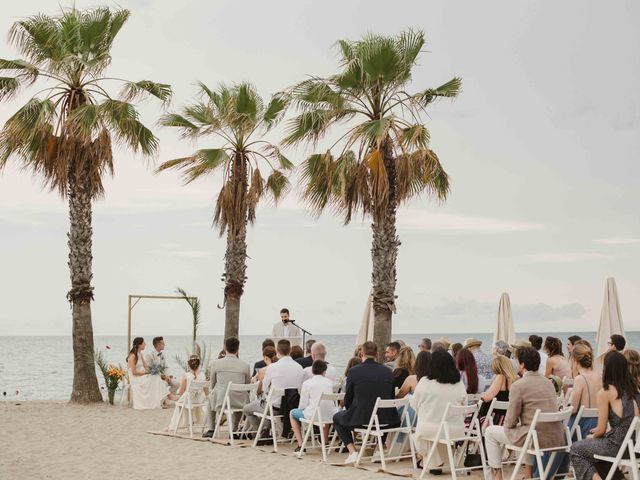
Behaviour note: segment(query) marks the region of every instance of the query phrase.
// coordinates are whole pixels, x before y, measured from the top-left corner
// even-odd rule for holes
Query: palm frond
[[[154,82],[146,80],[135,82],[126,82],[120,95],[123,100],[127,102],[144,98],[147,95],[151,95],[161,100],[163,104],[167,105],[171,101],[172,95],[172,90],[170,85],[161,83]]]
[[[140,122],[138,112],[132,104],[118,100],[112,99],[107,99],[98,105],[98,110],[101,117],[115,135],[118,141],[124,144],[130,148],[135,152],[140,152],[147,156],[153,155],[157,151],[159,143],[158,140],[150,130]]]
[[[267,156],[276,159],[278,163],[280,168],[284,170],[291,170],[294,168],[294,164],[286,157],[282,154],[280,149],[276,146],[272,144],[268,144],[264,149]]]
[[[454,98],[461,92],[462,81],[460,77],[455,77],[439,87],[427,89],[413,96],[411,101],[424,107],[431,103],[438,98]]]
[[[18,92],[21,86],[20,82],[17,78],[13,77],[0,77],[0,100],[8,99],[14,97]]]
[[[290,183],[288,178],[281,172],[277,170],[274,170],[267,179],[266,183],[265,188],[270,194],[273,201],[276,205],[285,194],[289,191],[290,187]]]
[[[283,117],[285,112],[288,105],[288,98],[283,94],[277,94],[272,97],[267,106],[263,115],[263,120],[267,129],[271,128],[278,123],[279,120]]]
[[[446,199],[450,189],[449,178],[447,174],[444,170],[435,152],[429,149],[421,149],[409,154],[399,156],[396,160],[396,175],[397,195],[398,203],[404,202],[415,196],[417,196],[424,192],[431,196],[436,197],[440,202]]]
[[[226,163],[229,159],[228,155],[224,149],[200,149],[191,156],[172,160],[165,162],[158,167],[157,172],[159,172],[170,169],[177,169],[181,171],[185,183],[189,183],[205,175],[211,174],[218,168]]]
[[[174,113],[167,114],[164,114],[159,121],[160,125],[167,127],[175,127],[179,129],[181,139],[182,138],[196,138],[200,131],[200,128],[182,115]]]

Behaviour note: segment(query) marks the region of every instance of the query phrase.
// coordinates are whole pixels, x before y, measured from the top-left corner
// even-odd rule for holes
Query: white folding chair
[[[564,376],[562,379],[563,386],[572,387],[574,386],[574,379],[570,377]]]
[[[208,408],[208,401],[196,403],[192,402],[192,397],[200,393],[206,397],[205,393],[205,389],[208,388],[209,382],[205,381],[191,381],[188,387],[180,398],[176,401],[171,423],[175,425],[175,427],[171,433],[176,433],[185,410],[187,411],[188,419],[188,427],[191,439],[193,436],[193,427],[195,426],[193,422],[193,410],[197,408]],[[206,426],[206,421],[202,420],[204,424],[200,425],[203,431]],[[203,411],[203,413],[203,419],[205,416]]]
[[[579,423],[584,418],[598,418],[598,408],[588,408],[581,406],[578,411],[575,417],[574,422],[570,430],[572,438],[575,436],[579,442],[582,438],[582,432]]]
[[[255,415],[261,418],[259,426],[254,439],[253,448],[257,447],[258,442],[261,438],[261,435],[265,421],[269,420],[271,429],[271,435],[273,442],[274,451],[277,452],[277,438],[276,423],[277,419],[282,419],[284,415],[275,415],[273,403],[277,398],[281,399],[284,395],[284,390],[271,386],[268,394],[263,412],[256,412]]]
[[[477,403],[481,401],[482,393],[479,393],[475,394],[467,394],[466,399],[467,405],[477,404]]]
[[[632,480],[639,480],[640,476],[639,472],[640,462],[640,417],[634,417],[621,446],[615,457],[594,454],[595,459],[607,462],[612,464],[605,480],[611,480],[615,472],[618,467],[625,467],[631,471],[631,476]],[[627,453],[629,458],[623,458]]]
[[[566,408],[559,412],[547,413],[542,413],[540,409],[536,410],[524,442],[522,446],[510,445],[504,446],[508,449],[520,452],[510,479],[515,480],[525,459],[525,455],[531,455],[535,456],[539,474],[541,480],[546,480],[557,453],[568,453],[571,446],[571,434],[567,424],[572,412],[572,408]],[[536,427],[540,423],[550,423],[552,422],[562,422],[566,445],[556,447],[540,448]],[[546,470],[542,461],[544,453],[550,453]]]
[[[478,417],[479,408],[478,404],[464,406],[448,403],[429,451],[427,457],[423,459],[423,468],[420,476],[421,480],[428,471],[431,460],[435,454],[439,444],[445,445],[447,450],[451,479],[456,480],[458,472],[467,472],[471,470],[481,468],[486,479],[487,473],[485,453],[482,443],[482,435]],[[474,467],[459,467],[469,443],[475,443],[481,457],[481,465]],[[461,433],[450,431],[451,423],[457,423],[464,427]],[[456,456],[454,449],[457,443],[461,443]],[[465,419],[471,415],[471,420],[468,425],[464,424]]]
[[[234,446],[234,434],[251,433],[255,433],[243,430],[241,426],[245,416],[242,407],[238,408],[233,408],[231,404],[231,394],[246,392],[247,398],[251,398],[251,393],[256,391],[258,384],[236,384],[232,382],[229,382],[226,389],[222,404],[219,411],[217,413],[216,424],[212,438],[216,438],[221,429],[220,430],[223,414],[226,418],[228,427],[229,443]],[[234,431],[233,418],[235,413],[241,413],[242,415]]]
[[[571,387],[564,393],[563,398],[563,409],[572,405],[572,397],[573,387]]]
[[[327,456],[329,452],[329,447],[327,444],[327,439],[324,434],[324,427],[333,425],[333,418],[323,418],[320,406],[322,402],[334,402],[337,406],[340,401],[344,400],[345,393],[322,393],[315,405],[310,419],[303,418],[300,420],[303,431],[303,440],[298,457],[304,454],[308,440],[311,438],[313,446],[315,436],[314,431],[314,427],[319,428],[320,445],[323,461],[327,463]],[[334,431],[334,436],[337,434]]]
[[[127,373],[123,379],[122,389],[119,404],[121,407],[125,402],[126,400],[127,404],[128,405],[130,404],[129,399],[130,383],[129,374]]]
[[[410,439],[410,454],[405,454],[401,452],[397,455],[393,456],[385,456],[385,449],[383,440],[384,434],[403,433],[410,436],[412,433],[412,427],[409,418],[408,410],[410,406],[409,398],[383,400],[378,397],[371,415],[369,423],[366,429],[355,429],[354,431],[361,434],[362,438],[362,444],[358,452],[358,456],[354,466],[358,467],[362,460],[364,452],[369,444],[370,437],[373,437],[371,444],[377,445],[377,450],[380,456],[380,460],[383,470],[386,470],[386,461],[393,460],[398,460],[411,457],[414,469],[417,468],[415,450],[413,441]],[[400,425],[396,427],[389,427],[388,425],[380,423],[378,415],[378,409],[403,408],[403,412],[400,419]]]

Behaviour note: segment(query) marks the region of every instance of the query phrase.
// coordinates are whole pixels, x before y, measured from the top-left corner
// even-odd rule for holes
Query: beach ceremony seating
[[[205,381],[192,381],[181,397],[176,401],[171,424],[175,426],[170,432],[175,434],[180,427],[180,422],[186,410],[187,414],[188,427],[191,439],[193,436],[193,426],[201,426],[202,433],[207,426],[205,421],[200,425],[194,425],[193,418],[193,410],[197,408],[208,408],[209,405],[207,401],[196,403],[192,401],[192,398],[202,395],[204,397],[204,390],[209,387],[209,382]],[[203,413],[202,418],[206,417]]]
[[[328,445],[324,433],[324,426],[333,426],[333,418],[322,418],[321,408],[318,407],[324,401],[331,401],[338,405],[340,401],[344,400],[345,393],[337,393],[329,394],[323,392],[313,408],[313,412],[310,419],[301,418],[300,420],[303,430],[303,441],[298,456],[301,457],[305,452],[309,438],[311,439],[312,447],[315,447],[316,438],[314,430],[316,426],[319,430],[319,444],[322,454],[323,461],[327,463],[327,456],[330,452],[330,446],[333,445],[337,432],[333,431],[331,441]]]
[[[270,425],[270,432],[273,443],[274,452],[277,452],[277,423],[282,420],[283,415],[274,413],[274,409],[273,402],[278,398],[282,398],[285,392],[281,389],[272,386],[267,396],[263,412],[256,412],[255,415],[261,418],[252,447],[256,447],[261,439],[261,435],[266,421],[269,421]]]
[[[557,453],[568,453],[572,443],[570,431],[567,424],[572,412],[571,408],[566,408],[559,412],[555,413],[543,413],[538,409],[534,415],[526,437],[522,446],[518,446],[511,444],[507,444],[504,448],[518,452],[520,452],[511,476],[511,480],[515,480],[520,473],[520,468],[524,462],[525,455],[529,454],[535,457],[541,480],[546,480]],[[540,448],[536,428],[539,423],[548,423],[550,422],[563,422],[563,426],[565,438],[565,445],[556,447]],[[546,453],[551,453],[546,470],[543,463],[543,456]]]
[[[631,480],[640,480],[640,476],[639,472],[640,466],[640,418],[636,416],[631,423],[620,448],[616,456],[613,457],[594,454],[594,458],[611,464],[608,474],[604,480],[611,480],[618,467],[622,467],[631,471]]]
[[[405,454],[400,451],[398,455],[388,456],[385,455],[385,447],[383,439],[386,434],[394,434],[403,433],[410,436],[412,432],[412,426],[409,417],[408,411],[410,404],[408,398],[383,400],[378,397],[374,406],[367,428],[363,429],[354,428],[354,432],[360,434],[362,438],[362,444],[358,452],[358,456],[355,465],[359,466],[364,457],[364,454],[371,438],[371,445],[376,447],[383,470],[386,470],[386,462],[393,460],[397,461],[401,459],[408,458],[412,459],[413,469],[417,468],[415,449],[413,441],[409,440],[410,448],[410,454]],[[400,426],[394,427],[379,423],[378,413],[378,409],[393,408],[399,409],[402,408],[402,414],[400,418]],[[372,456],[367,458],[374,458],[373,454]]]
[[[222,404],[219,411],[216,416],[216,423],[212,439],[216,438],[221,429],[222,419],[223,415],[226,419],[228,427],[228,435],[229,443],[233,446],[235,440],[234,435],[256,433],[245,429],[244,422],[245,415],[242,407],[234,409],[231,405],[231,394],[234,392],[248,392],[250,396],[256,392],[258,384],[237,384],[229,382],[226,389]],[[233,421],[234,414],[242,414],[236,426]]]
[[[423,459],[423,466],[420,479],[424,478],[429,469],[430,462],[440,443],[446,446],[451,479],[456,480],[458,471],[467,473],[474,469],[482,469],[486,479],[488,472],[485,452],[482,443],[482,435],[478,417],[479,409],[478,404],[464,406],[448,403],[433,441],[427,457]],[[475,444],[480,455],[482,465],[467,467],[459,467],[460,463],[468,450],[469,444]],[[449,425],[451,421],[460,420],[456,423],[464,423],[468,417],[472,417],[469,423],[464,425],[464,430],[459,434],[450,431]]]

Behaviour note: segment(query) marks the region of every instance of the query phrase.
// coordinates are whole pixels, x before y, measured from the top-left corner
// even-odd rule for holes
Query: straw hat
[[[440,339],[435,342],[438,343],[442,344],[445,350],[449,350],[451,343],[449,339],[445,337],[441,337]]]
[[[463,348],[467,348],[467,349],[475,347],[479,347],[482,345],[482,341],[478,339],[474,338],[468,338],[464,341]]]
[[[524,348],[533,346],[530,344],[532,343],[527,340],[523,339],[518,339],[515,343],[511,344],[511,346],[514,350],[520,348]]]

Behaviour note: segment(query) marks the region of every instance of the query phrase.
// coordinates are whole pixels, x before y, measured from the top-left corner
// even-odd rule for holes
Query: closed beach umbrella
[[[494,346],[497,341],[501,340],[506,342],[510,345],[515,343],[516,339],[516,335],[513,323],[511,306],[510,303],[510,299],[508,293],[504,292],[501,296],[499,305],[497,322],[497,326],[495,331],[491,348]]]
[[[609,277],[606,282],[604,297],[598,331],[596,336],[597,352],[598,358],[606,353],[608,349],[608,343],[612,334],[624,335],[624,330],[616,283],[614,277]]]
[[[373,291],[372,289],[368,295],[362,320],[356,341],[356,347],[361,345],[367,341],[373,341],[374,319],[374,312],[372,299]]]

